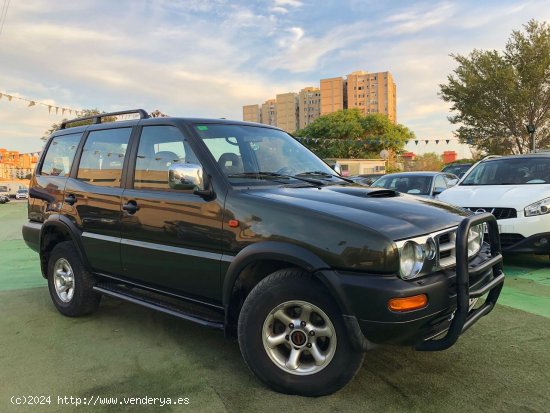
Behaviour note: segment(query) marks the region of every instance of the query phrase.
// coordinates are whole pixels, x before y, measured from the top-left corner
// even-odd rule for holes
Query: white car
[[[503,252],[525,252],[543,254],[550,254],[550,154],[531,154],[488,158],[479,162],[472,167],[457,185],[445,191],[437,197],[441,201],[468,209],[475,213],[489,212],[495,215],[498,223],[502,248]]]
[[[19,189],[16,193],[15,197],[17,198],[15,199],[28,199],[29,197],[29,193],[27,189]]]

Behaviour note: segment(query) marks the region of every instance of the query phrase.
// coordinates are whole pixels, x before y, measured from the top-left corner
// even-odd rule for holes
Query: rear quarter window
[[[59,176],[64,177],[68,176],[75,156],[76,151],[83,133],[77,133],[54,137],[50,143],[43,161],[39,175],[48,176]]]

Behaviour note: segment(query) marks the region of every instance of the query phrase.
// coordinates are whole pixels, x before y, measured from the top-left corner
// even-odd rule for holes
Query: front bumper
[[[550,254],[550,215],[543,215],[531,217],[524,217],[524,210],[517,210],[518,218],[500,219],[497,221],[501,240],[502,252],[527,253]]]
[[[458,257],[456,271],[442,271],[414,280],[406,281],[394,276],[374,275],[340,272],[326,275],[328,279],[339,280],[338,289],[348,312],[356,318],[360,329],[366,340],[371,343],[384,344],[413,345],[419,350],[443,350],[453,345],[461,334],[482,317],[491,311],[499,296],[504,280],[496,220],[489,214],[480,214],[465,219],[457,231],[457,242],[456,249]],[[467,235],[470,227],[483,222],[488,222],[490,242],[474,260],[467,262]],[[412,296],[425,293],[428,297],[428,305],[422,309],[405,312],[396,312],[388,309],[388,302],[391,298]],[[470,299],[478,298],[488,293],[487,299],[479,306],[470,309]],[[448,332],[442,340],[434,338]]]

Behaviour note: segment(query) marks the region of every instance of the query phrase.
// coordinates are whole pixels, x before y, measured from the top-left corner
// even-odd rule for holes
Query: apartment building
[[[275,99],[268,100],[261,105],[249,105],[243,106],[243,120],[262,123],[277,126],[291,133],[308,125],[318,117],[348,108],[356,108],[366,115],[377,113],[385,114],[391,122],[397,123],[396,98],[396,85],[390,72],[379,72],[371,73],[364,71],[355,71],[344,77],[334,77],[320,80],[320,88],[312,87],[306,87],[298,93],[291,92],[277,95]]]
[[[342,77],[334,77],[336,78],[320,79],[321,107],[320,114],[324,115],[347,108],[347,101],[345,93],[347,92],[346,87],[346,80]]]
[[[243,106],[243,120],[247,122],[250,122],[261,123],[261,110],[259,105],[257,104],[252,104],[254,105],[249,105]]]
[[[298,118],[298,123],[299,129],[305,128],[307,126],[320,116],[321,106],[321,92],[319,88],[311,87],[307,87],[299,91],[298,98],[298,109],[299,113]]]
[[[276,126],[290,133],[295,132],[298,128],[298,94],[290,92],[276,95],[276,107],[277,117]]]
[[[396,85],[390,72],[382,72],[370,73],[363,71],[357,71],[347,75],[347,83],[346,87],[347,93],[347,108],[357,108],[366,115],[377,113],[381,113],[387,116],[389,120],[395,123],[397,119],[396,110]]]
[[[0,179],[12,179],[23,178],[32,173],[38,161],[38,154],[21,154],[17,151],[9,151],[3,148],[0,148]]]
[[[262,104],[261,111],[261,123],[274,126],[277,126],[277,105],[276,99],[269,99]]]

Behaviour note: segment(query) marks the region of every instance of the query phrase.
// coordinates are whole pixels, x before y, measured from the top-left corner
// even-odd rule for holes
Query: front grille
[[[512,208],[488,207],[466,207],[465,209],[469,210],[474,213],[479,212],[488,212],[493,214],[497,220],[508,219],[517,217],[517,213],[516,209]]]
[[[445,269],[456,266],[456,228],[449,230],[445,232],[440,233],[434,237],[438,250],[438,260],[440,268]],[[468,243],[472,242],[474,238],[468,239]],[[468,258],[472,258],[475,255],[471,254]],[[473,250],[471,247],[469,250]]]
[[[525,237],[520,234],[510,233],[501,233],[500,236],[501,247],[505,248],[513,245],[525,239]]]

